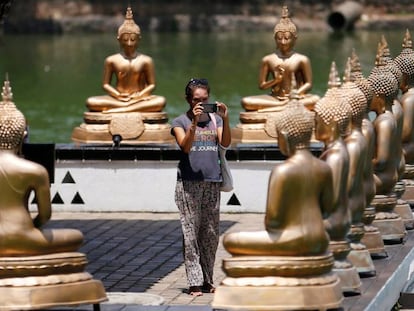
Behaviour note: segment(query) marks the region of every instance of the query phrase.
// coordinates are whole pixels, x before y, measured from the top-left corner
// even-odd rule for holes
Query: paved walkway
[[[82,231],[85,237],[85,242],[80,251],[87,254],[89,262],[86,270],[92,274],[94,278],[102,281],[107,292],[110,297],[116,293],[126,293],[158,297],[163,300],[163,305],[153,306],[134,304],[129,304],[126,300],[121,303],[101,303],[101,310],[106,311],[179,311],[211,311],[211,303],[213,299],[213,293],[194,298],[186,293],[187,285],[181,250],[181,231],[178,214],[174,213],[63,213],[55,212],[52,220],[47,226],[51,228],[76,228]],[[410,232],[406,243],[387,246],[388,257],[375,259],[374,263],[377,269],[376,276],[362,279],[362,294],[344,298],[344,310],[363,310],[379,289],[389,277],[412,247],[414,238]],[[252,230],[261,230],[263,226],[263,214],[231,214],[221,213],[221,232]],[[220,240],[215,269],[215,282],[217,286],[225,276],[221,269],[221,260],[229,256],[222,246]],[[75,308],[60,307],[52,310],[93,310],[91,305],[83,305]]]

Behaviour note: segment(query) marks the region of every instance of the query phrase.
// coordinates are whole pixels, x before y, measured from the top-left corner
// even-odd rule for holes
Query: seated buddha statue
[[[107,57],[104,63],[104,70],[102,87],[106,91],[107,95],[88,97],[86,104],[90,111],[104,112],[108,113],[119,112],[131,112],[135,111],[146,112],[157,112],[162,110],[166,103],[165,97],[152,95],[156,85],[153,60],[150,56],[141,53],[137,50],[141,35],[140,27],[134,22],[131,8],[128,7],[124,23],[119,27],[117,39],[121,48],[121,52]],[[110,83],[115,77],[115,87]]]
[[[72,133],[72,141],[86,143],[113,143],[118,146],[121,141],[136,144],[142,143],[167,142],[173,143],[170,133],[170,127],[167,113],[162,111],[166,104],[165,97],[152,94],[156,87],[153,58],[138,51],[138,47],[141,37],[140,27],[134,22],[132,10],[129,6],[126,12],[125,21],[118,29],[117,38],[121,51],[105,58],[102,86],[106,94],[87,98],[86,103],[87,110],[83,116],[84,123],[74,129]]]
[[[308,57],[293,50],[297,37],[297,30],[296,26],[291,20],[288,15],[288,10],[285,5],[282,10],[282,15],[280,20],[276,25],[274,29],[274,38],[276,45],[276,51],[263,57],[261,63],[259,78],[259,89],[264,90],[271,89],[270,94],[242,97],[241,104],[246,111],[266,112],[279,111],[287,104],[291,90],[292,80],[295,79],[297,91],[301,99],[304,100],[306,105],[314,105],[318,99],[318,96],[308,94],[312,87],[312,74],[311,63]]]
[[[285,109],[279,113],[276,119],[276,129],[279,149],[288,159],[272,168],[269,178],[263,230],[252,232],[232,232],[224,234],[223,243],[224,247],[232,256],[223,260],[222,268],[226,276],[217,289],[212,304],[214,308],[229,310],[325,310],[339,307],[343,297],[339,277],[332,270],[334,266],[334,257],[328,247],[329,239],[323,220],[334,212],[332,171],[329,164],[313,155],[309,148],[310,142],[314,127],[314,112],[307,110],[299,98],[292,90],[290,99]],[[325,295],[320,295],[322,290]]]
[[[50,184],[47,170],[39,164],[25,159],[20,156],[20,149],[26,133],[26,121],[24,115],[18,110],[13,102],[10,84],[7,78],[4,84],[0,106],[0,239],[0,287],[1,305],[9,310],[43,310],[50,307],[91,303],[95,305],[107,299],[103,285],[99,280],[94,280],[90,274],[84,270],[87,263],[86,255],[77,251],[83,242],[83,235],[79,230],[71,229],[47,229],[41,228],[47,223],[51,217]],[[37,205],[37,212],[33,219],[28,209],[28,199],[33,191]]]
[[[274,167],[269,178],[266,211],[264,222],[266,230],[254,232],[241,232],[229,233],[224,236],[223,244],[226,250],[233,255],[272,256],[307,256],[324,254],[328,248],[329,239],[324,226],[323,218],[329,215],[333,210],[332,172],[328,164],[314,156],[309,149],[310,140],[314,125],[314,114],[306,109],[300,101],[296,99],[290,101],[288,107],[279,114],[277,125],[278,141],[280,151],[287,156],[287,160],[281,164]],[[307,170],[302,169],[307,166]]]
[[[368,77],[368,81],[371,83],[374,95],[371,104],[371,108],[377,115],[373,122],[376,138],[374,156],[372,160],[376,192],[376,196],[372,202],[376,209],[376,215],[373,225],[377,227],[381,233],[383,240],[398,240],[402,241],[406,234],[405,227],[402,218],[394,211],[397,204],[397,196],[395,192],[395,187],[399,179],[399,173],[401,165],[401,154],[398,150],[401,144],[401,139],[396,118],[394,113],[392,107],[399,91],[399,84],[395,75],[390,71],[389,67],[383,57],[383,46],[379,43],[377,53],[375,66]]]
[[[44,167],[36,163],[24,159],[18,156],[25,133],[26,123],[23,114],[17,109],[12,101],[12,95],[9,82],[6,79],[2,94],[3,101],[0,104],[0,220],[2,224],[0,234],[1,245],[0,256],[36,255],[77,250],[83,242],[83,236],[80,231],[72,229],[40,229],[51,217],[50,187],[48,173]],[[28,197],[32,189],[35,194],[39,211],[33,220],[27,210]]]

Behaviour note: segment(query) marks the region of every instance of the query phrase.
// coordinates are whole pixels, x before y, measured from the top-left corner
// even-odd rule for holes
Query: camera
[[[203,106],[204,110],[202,111],[205,113],[212,113],[217,112],[217,104],[213,103],[204,103]]]

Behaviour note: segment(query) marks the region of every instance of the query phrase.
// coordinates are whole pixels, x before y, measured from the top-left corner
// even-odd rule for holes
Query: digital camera
[[[205,113],[212,113],[217,112],[217,104],[213,103],[205,103],[203,104],[204,112]]]

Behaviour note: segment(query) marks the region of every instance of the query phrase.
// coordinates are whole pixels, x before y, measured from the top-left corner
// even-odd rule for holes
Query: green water
[[[74,35],[52,36],[29,35],[7,36],[0,37],[0,84],[8,71],[14,95],[14,102],[25,115],[29,124],[31,142],[43,142],[70,143],[72,129],[82,123],[86,97],[103,94],[101,83],[104,57],[120,51],[115,35],[110,35]],[[184,100],[184,86],[190,77],[204,77],[209,79],[212,90],[212,98],[227,103],[231,112],[231,125],[236,126],[241,109],[240,99],[245,96],[265,93],[257,88],[260,61],[263,56],[273,52],[275,48],[272,33],[244,32],[246,33],[154,33],[144,34],[139,48],[142,53],[152,56],[155,64],[157,87],[154,93],[167,97],[166,111],[170,120],[187,109],[187,104]],[[313,94],[323,95],[325,91],[331,62],[335,60],[341,75],[347,58],[354,47],[359,57],[364,74],[368,75],[374,65],[377,46],[382,34],[387,38],[393,58],[400,52],[404,30],[384,32],[360,32],[344,35],[337,35],[321,32],[300,32],[295,49],[311,58],[314,78]]]

